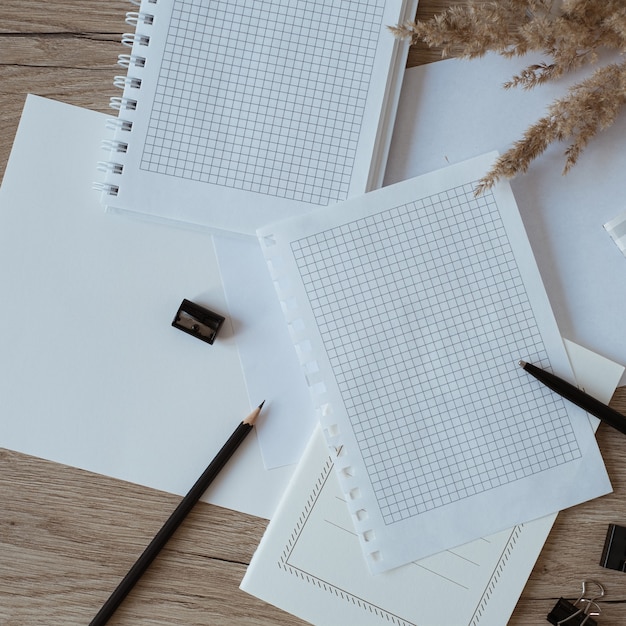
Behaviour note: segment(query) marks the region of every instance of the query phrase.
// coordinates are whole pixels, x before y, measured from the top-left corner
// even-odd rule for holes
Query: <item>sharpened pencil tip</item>
[[[518,364],[523,368],[528,364],[523,360],[519,360],[521,361],[518,361]]]
[[[252,426],[256,420],[261,411],[261,409],[265,403],[265,399],[261,404],[252,411],[243,421],[243,423]]]

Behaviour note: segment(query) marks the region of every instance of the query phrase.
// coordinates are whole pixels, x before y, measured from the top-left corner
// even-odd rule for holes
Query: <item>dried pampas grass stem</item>
[[[509,58],[524,55],[532,51],[543,53],[550,60],[530,65],[505,84],[505,88],[519,87],[531,89],[588,64],[597,64],[599,49],[604,48],[625,52],[626,48],[626,2],[622,0],[564,0],[557,16],[551,13],[552,0],[502,0],[495,2],[469,0],[466,4],[453,6],[428,21],[414,21],[391,28],[396,36],[440,48],[443,56],[452,54],[469,59],[479,57],[491,50]],[[491,187],[501,178],[510,178],[527,170],[531,162],[545,151],[552,142],[567,141],[569,145],[565,152],[564,174],[575,164],[583,149],[596,134],[612,124],[626,101],[626,61],[596,68],[588,78],[570,88],[565,96],[554,101],[549,108],[547,115],[534,123],[514,145],[497,160],[491,171],[481,180],[477,189],[478,194]]]

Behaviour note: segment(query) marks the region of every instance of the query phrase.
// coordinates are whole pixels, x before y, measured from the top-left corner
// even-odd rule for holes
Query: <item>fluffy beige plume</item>
[[[584,65],[597,63],[600,48],[626,51],[626,0],[563,0],[560,13],[551,14],[551,0],[502,0],[495,2],[469,0],[465,5],[456,5],[426,21],[414,21],[390,28],[398,38],[410,38],[413,43],[421,42],[441,50],[442,56],[453,55],[469,59],[479,57],[490,51],[509,57],[522,56],[532,51],[544,53],[548,60],[527,67],[505,84],[505,88],[519,87],[530,89],[561,76]],[[492,186],[501,178],[510,178],[521,172],[554,141],[567,141],[571,144],[566,148],[564,174],[570,170],[589,141],[599,132],[612,124],[626,100],[626,62],[596,68],[588,78],[572,87],[565,96],[553,102],[547,115],[536,122],[525,133],[497,162],[477,187],[479,193]]]

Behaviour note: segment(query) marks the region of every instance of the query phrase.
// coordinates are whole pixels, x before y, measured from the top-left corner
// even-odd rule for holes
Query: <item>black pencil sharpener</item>
[[[217,313],[184,298],[171,325],[197,338],[212,345],[225,318]]]

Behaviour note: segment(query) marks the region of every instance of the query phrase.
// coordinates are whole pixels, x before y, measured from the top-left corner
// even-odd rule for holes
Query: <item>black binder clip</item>
[[[607,568],[616,570],[626,572],[626,528],[613,524],[609,524],[600,562],[601,566]]]
[[[181,304],[171,325],[207,343],[212,344],[225,318],[218,314],[188,300],[184,299]]]
[[[592,617],[597,617],[600,613],[600,608],[597,601],[606,594],[604,588],[600,583],[594,581],[582,581],[582,592],[579,598],[573,603],[564,598],[560,598],[552,610],[547,616],[547,621],[556,626],[597,626],[597,621]],[[586,597],[588,585],[596,587],[598,591],[597,595],[590,597]]]

